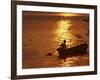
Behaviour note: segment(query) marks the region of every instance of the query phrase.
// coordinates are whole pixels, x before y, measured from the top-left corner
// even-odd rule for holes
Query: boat
[[[74,46],[70,48],[65,49],[57,48],[57,50],[59,54],[58,59],[63,59],[64,60],[68,57],[76,56],[80,55],[84,55],[87,54],[88,44],[86,43],[81,44],[76,46]]]

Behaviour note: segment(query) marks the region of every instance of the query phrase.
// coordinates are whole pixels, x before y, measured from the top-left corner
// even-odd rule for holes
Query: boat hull
[[[81,44],[70,48],[64,49],[58,48],[57,50],[59,54],[58,58],[61,59],[65,60],[67,57],[78,56],[79,55],[83,55],[87,54],[87,50],[88,46],[85,42],[84,44]]]

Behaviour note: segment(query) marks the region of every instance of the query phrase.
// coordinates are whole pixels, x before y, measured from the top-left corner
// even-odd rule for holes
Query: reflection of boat
[[[84,44],[81,44],[70,48],[64,49],[58,48],[57,50],[59,54],[58,58],[61,59],[65,60],[67,57],[75,56],[87,54],[87,50],[88,46],[85,42]]]

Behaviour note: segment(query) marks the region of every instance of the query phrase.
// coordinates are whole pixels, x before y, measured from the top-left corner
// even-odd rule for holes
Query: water
[[[86,43],[88,44],[89,43],[88,30],[89,23],[82,20],[83,17],[73,17],[67,18],[61,17],[63,18],[58,18],[56,17],[52,18],[49,16],[45,16],[47,17],[42,18],[39,16],[31,18],[27,18],[25,15],[23,18],[23,33],[22,39],[23,37],[23,45],[22,43],[23,48],[23,52],[22,63],[23,63],[22,67],[25,68],[37,68],[54,67],[60,67],[77,66],[84,66],[89,65],[89,54],[87,53],[86,55],[82,56],[83,55],[75,56],[74,56],[66,58],[66,61],[61,60],[57,58],[58,54],[56,50],[62,42],[64,40],[66,40],[67,41],[66,46],[67,44],[69,48],[71,47],[85,42]],[[52,56],[46,56],[47,53],[51,53],[54,55]],[[88,18],[84,16],[84,18],[85,18],[87,19]]]

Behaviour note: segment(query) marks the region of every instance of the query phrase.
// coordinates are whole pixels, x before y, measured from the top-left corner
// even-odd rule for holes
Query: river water
[[[89,65],[89,55],[88,51],[87,54],[83,56],[82,55],[76,56],[74,56],[66,58],[66,61],[65,61],[58,59],[58,52],[56,50],[62,42],[64,40],[66,40],[67,41],[66,46],[67,44],[70,49],[70,47],[78,45],[82,43],[89,43],[89,22],[85,20],[89,19],[88,18],[88,15],[72,16],[63,17],[53,16],[54,17],[47,15],[49,16],[44,16],[45,14],[41,16],[37,16],[31,15],[32,17],[28,16],[30,15],[24,15],[29,13],[24,13],[23,18],[23,29],[22,36],[23,42],[22,47],[23,45],[22,60],[22,67],[25,68],[42,68],[53,67],[57,67],[78,66],[84,66]],[[52,56],[47,56],[48,53],[52,53],[54,55]]]

